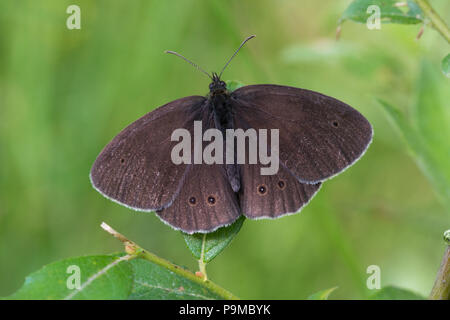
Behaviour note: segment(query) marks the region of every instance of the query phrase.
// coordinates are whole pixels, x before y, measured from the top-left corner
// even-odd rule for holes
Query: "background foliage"
[[[448,115],[448,80],[440,71],[443,58],[448,54],[448,44],[428,27],[420,40],[414,40],[421,26],[382,25],[382,30],[369,31],[364,24],[344,23],[339,43],[333,40],[337,22],[351,1],[275,1],[196,1],[180,0],[175,3],[164,1],[75,1],[82,9],[82,30],[66,29],[66,8],[74,1],[9,1],[0,2],[0,296],[9,295],[21,286],[26,275],[53,261],[68,257],[117,251],[117,243],[98,227],[104,220],[152,252],[195,271],[198,264],[187,249],[182,234],[172,230],[151,213],[136,213],[104,199],[89,184],[88,173],[95,158],[105,144],[124,127],[145,113],[170,100],[192,94],[207,94],[208,79],[181,60],[162,53],[167,49],[178,51],[212,71],[217,71],[244,38],[252,33],[258,35],[242,51],[223,76],[246,83],[278,83],[316,90],[344,101],[360,110],[374,125],[374,141],[367,153],[354,167],[324,185],[321,191],[301,214],[270,221],[246,221],[232,244],[208,266],[208,276],[242,298],[304,298],[322,289],[339,286],[332,294],[332,298],[368,298],[372,293],[366,287],[366,266],[373,264],[381,266],[382,286],[395,285],[428,296],[443,252],[442,233],[448,227],[449,213],[432,179],[418,167],[402,138],[391,124],[376,96],[412,120],[416,134],[431,139],[433,151],[437,150],[449,127],[444,125],[441,136],[429,131],[433,126],[442,126],[443,117],[432,115],[421,122],[421,113],[439,104],[438,111]],[[450,9],[448,1],[434,0],[433,5],[448,22]],[[442,154],[434,152],[438,170],[444,166]]]

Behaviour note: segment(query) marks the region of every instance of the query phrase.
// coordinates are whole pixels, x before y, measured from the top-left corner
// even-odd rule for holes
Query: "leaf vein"
[[[207,300],[213,300],[212,298],[208,297],[198,294],[191,292],[184,291],[180,291],[177,289],[168,288],[156,285],[154,285],[144,282],[137,280],[135,280],[135,282],[143,286],[148,287],[154,289],[158,289],[163,290],[168,292],[177,294],[182,295],[187,295],[200,298]]]

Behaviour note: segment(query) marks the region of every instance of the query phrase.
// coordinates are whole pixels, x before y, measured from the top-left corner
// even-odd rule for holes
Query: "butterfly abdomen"
[[[225,92],[224,93],[216,94],[211,95],[209,99],[210,106],[214,115],[215,127],[222,132],[223,137],[226,137],[226,129],[234,129],[234,122],[232,108],[230,101],[229,93]],[[228,180],[234,192],[239,192],[241,184],[240,179],[239,168],[235,161],[237,157],[235,153],[234,158],[234,164],[225,164],[225,167]],[[225,149],[223,154],[226,155]],[[224,144],[224,149],[226,145]]]

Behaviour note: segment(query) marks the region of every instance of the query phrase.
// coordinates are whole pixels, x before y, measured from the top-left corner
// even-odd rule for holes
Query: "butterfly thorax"
[[[213,80],[209,86],[210,91],[208,97],[208,102],[211,109],[214,115],[215,125],[216,128],[224,132],[227,129],[233,129],[233,121],[232,110],[230,102],[230,97],[229,92],[226,87],[226,83],[219,78],[217,74],[213,73]]]

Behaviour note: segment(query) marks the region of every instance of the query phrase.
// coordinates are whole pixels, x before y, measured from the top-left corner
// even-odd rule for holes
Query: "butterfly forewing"
[[[97,158],[91,170],[90,176],[93,186],[106,197],[134,209],[148,211],[162,208],[170,204],[176,196],[187,168],[186,164],[175,165],[171,160],[171,151],[175,143],[171,141],[171,133],[178,128],[185,128],[192,132],[194,120],[201,119],[205,98],[198,96],[191,96],[171,102],[147,114],[124,129],[106,146]]]
[[[240,88],[233,92],[231,96],[235,117],[240,119],[253,129],[279,129],[279,154],[280,162],[302,182],[313,184],[327,179],[343,170],[352,164],[364,153],[372,139],[372,129],[370,124],[360,113],[343,102],[316,92],[291,87],[272,85],[253,85]]]

